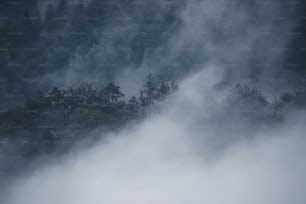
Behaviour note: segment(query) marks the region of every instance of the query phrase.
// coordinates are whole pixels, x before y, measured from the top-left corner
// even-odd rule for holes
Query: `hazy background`
[[[18,34],[11,22],[4,21],[6,38],[2,39],[4,53],[1,57],[1,67],[3,108],[11,105],[10,100],[17,103],[35,93],[38,89],[47,90],[54,86],[73,86],[83,82],[94,82],[101,86],[110,81],[117,82],[128,95],[137,94],[143,78],[150,71],[160,79],[175,79],[179,84],[179,90],[168,98],[159,109],[143,121],[114,133],[91,148],[75,148],[61,158],[51,163],[42,165],[29,175],[13,180],[7,190],[2,202],[9,204],[29,203],[33,204],[48,203],[219,203],[265,203],[270,204],[305,203],[306,167],[304,159],[306,142],[303,134],[305,115],[303,111],[287,113],[286,119],[276,126],[254,130],[242,117],[229,115],[226,100],[227,87],[238,82],[245,82],[263,90],[270,99],[282,91],[303,89],[305,80],[304,55],[305,38],[303,32],[305,4],[298,1],[215,1],[209,0],[169,1],[94,1],[65,5],[62,0],[52,4],[58,8],[55,12],[59,18],[54,25],[46,22],[51,7],[36,1],[28,4],[4,2],[2,6],[3,16],[15,15],[4,12],[25,7],[45,21],[36,39],[28,36],[28,43],[16,41]],[[19,51],[12,51],[19,45]],[[16,22],[17,29],[21,23]]]
[[[1,90],[2,106],[6,107],[9,103],[14,104],[35,94],[38,89],[47,90],[54,86],[73,86],[82,82],[94,82],[99,85],[103,85],[109,81],[115,81],[121,85],[124,90],[131,93],[141,85],[141,78],[150,71],[163,79],[175,79],[180,80],[190,73],[205,67],[209,63],[221,64],[225,72],[224,83],[241,80],[250,82],[272,93],[287,89],[296,89],[304,85],[305,72],[304,65],[305,39],[304,35],[305,7],[303,1],[238,1],[173,1],[152,1],[148,0],[116,1],[107,0],[69,1],[60,0],[55,2],[31,0],[26,2],[20,1],[2,1],[1,6],[1,63]]]

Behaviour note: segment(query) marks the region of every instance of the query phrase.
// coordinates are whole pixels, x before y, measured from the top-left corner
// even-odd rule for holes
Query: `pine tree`
[[[145,105],[148,105],[154,102],[158,97],[158,92],[157,83],[155,77],[150,73],[149,73],[145,80],[144,88],[143,89],[143,93],[144,101]]]
[[[139,116],[140,106],[140,102],[137,100],[135,96],[133,96],[133,98],[132,96],[128,102],[127,107],[129,116],[132,118],[137,118]]]
[[[120,91],[120,87],[116,85],[113,83],[109,83],[105,88],[101,90],[99,95],[105,100],[107,104],[115,103],[118,102],[119,98],[123,97],[125,95]]]
[[[159,88],[159,95],[160,99],[162,99],[166,96],[170,94],[170,88],[168,84],[169,83],[162,82]]]

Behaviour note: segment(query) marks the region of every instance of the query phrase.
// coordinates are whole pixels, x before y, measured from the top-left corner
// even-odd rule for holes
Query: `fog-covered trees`
[[[160,81],[150,73],[145,79],[138,96],[133,96],[128,99],[126,99],[119,86],[114,83],[109,83],[99,89],[93,84],[85,83],[78,86],[64,89],[57,88],[53,88],[47,93],[40,92],[34,97],[28,100],[22,107],[12,108],[0,114],[1,126],[1,131],[13,133],[21,130],[12,128],[16,126],[26,128],[31,127],[35,134],[40,134],[36,129],[44,125],[51,125],[54,134],[74,128],[91,129],[95,127],[116,128],[121,126],[132,120],[139,120],[144,117],[158,105],[171,93],[178,88],[174,83],[169,83],[164,81]],[[258,90],[243,84],[238,84],[229,89],[225,100],[225,104],[222,117],[230,117],[234,120],[243,118],[245,122],[252,124],[266,124],[280,120],[288,110],[303,110],[306,106],[306,92],[302,91],[294,93],[283,93],[273,101],[269,102],[263,94]]]
[[[113,128],[117,128],[130,121],[143,118],[145,110],[152,104],[161,100],[172,91],[167,82],[160,82],[150,73],[144,81],[143,93],[138,96],[133,96],[129,99],[126,99],[119,86],[112,82],[99,89],[94,84],[88,83],[83,83],[76,87],[66,88],[63,89],[54,87],[48,92],[44,93],[39,91],[37,95],[28,100],[23,107],[15,108],[1,114],[3,122],[3,130],[10,126],[17,126],[26,128],[30,124],[36,129],[46,125],[52,127],[51,129],[54,134],[61,132],[68,132],[73,128],[91,129],[95,127]],[[38,130],[32,134],[41,134]],[[17,133],[13,127],[12,131]]]
[[[254,88],[252,88],[244,84],[237,84],[229,90],[228,97],[228,104],[226,105],[230,106],[230,110],[233,112],[239,113],[248,117],[258,117],[263,116],[266,111],[267,105],[268,107],[268,102],[267,100],[260,91]]]
[[[29,141],[29,146],[20,152],[26,157],[37,154],[37,152],[47,152],[51,153],[60,146],[64,150],[82,138],[90,131],[99,128],[105,131],[110,131],[117,130],[130,122],[137,122],[146,117],[151,111],[158,110],[157,108],[167,96],[177,89],[177,84],[161,81],[150,73],[145,79],[138,95],[126,98],[119,86],[114,83],[109,83],[102,87],[98,88],[94,84],[84,83],[76,87],[64,88],[58,88],[54,87],[47,92],[38,92],[36,96],[28,100],[23,106],[12,108],[0,114],[0,129],[1,137],[12,141],[21,139]],[[270,102],[266,98],[259,90],[244,84],[238,84],[229,89],[224,100],[225,105],[220,112],[208,119],[208,124],[216,124],[231,128],[236,128],[246,134],[260,127],[279,123],[285,117],[288,110],[304,110],[306,107],[306,92],[302,91],[294,93],[282,93],[274,100]],[[243,130],[236,126],[239,124],[243,126]],[[42,146],[39,141],[44,141]]]
[[[127,110],[129,113],[130,117],[134,119],[138,117],[139,117],[140,113],[141,105],[140,103],[135,96],[134,96],[130,98],[127,105]]]
[[[298,111],[306,108],[306,91],[301,91],[293,93],[285,92],[282,93],[273,101],[272,106],[277,113],[280,114],[284,114],[287,112],[294,111]]]
[[[173,82],[171,82],[171,87],[168,82],[163,81],[159,82],[158,81],[152,74],[153,73],[149,73],[146,78],[144,82],[143,87],[140,91],[140,96],[139,98],[142,105],[145,108],[150,105],[151,105],[156,102],[159,101],[163,100],[169,94],[177,89],[177,85]]]
[[[18,156],[22,155],[24,159],[32,159],[39,156],[44,156],[61,152],[66,151],[76,143],[81,140],[86,139],[94,143],[94,140],[89,132],[95,130],[99,130],[99,137],[103,136],[104,132],[117,130],[131,122],[137,122],[145,117],[144,110],[148,113],[149,104],[142,104],[140,95],[126,99],[119,86],[114,83],[108,83],[104,87],[98,88],[93,84],[89,83],[83,83],[76,87],[64,88],[51,88],[50,91],[44,92],[39,91],[36,96],[32,97],[22,106],[9,109],[0,113],[0,136],[2,140],[7,140],[9,145],[16,141],[20,142],[21,147],[18,152]],[[150,98],[152,104],[162,99],[156,96],[170,94],[171,91],[166,82],[158,82],[152,74],[144,82],[146,89],[145,96]],[[154,96],[151,91],[152,87],[154,87]],[[14,163],[14,159],[10,162]]]
[[[99,92],[99,96],[108,104],[119,102],[117,101],[125,95],[120,91],[120,87],[116,85],[113,83],[109,83],[109,84]]]
[[[6,95],[10,95],[13,91],[15,95],[24,95],[25,99],[33,97],[37,90],[36,82],[44,85],[44,91],[54,86],[52,78],[48,84],[49,73],[52,77],[58,73],[65,73],[73,64],[81,64],[83,70],[87,70],[88,76],[109,80],[125,67],[137,67],[141,65],[148,46],[153,49],[159,45],[163,32],[166,32],[171,24],[176,24],[176,8],[169,7],[169,11],[162,15],[158,14],[160,18],[159,26],[155,27],[154,32],[151,32],[152,24],[147,22],[154,16],[148,16],[144,19],[138,18],[134,11],[141,9],[151,11],[150,6],[142,6],[129,1],[81,0],[72,3],[68,0],[47,1],[42,4],[39,0],[30,0],[12,7],[9,0],[2,0],[0,10],[1,14],[5,17],[0,24],[0,44],[4,51],[0,57],[0,73],[3,79],[7,81],[9,89],[1,89],[0,104],[10,105],[9,101],[2,98]],[[126,23],[131,20],[140,27],[135,33],[133,28]],[[13,102],[22,104],[25,100],[16,100]],[[150,34],[150,43],[147,39],[146,34]],[[78,78],[82,78],[81,73],[77,72]],[[117,35],[108,35],[115,32]],[[78,61],[80,55],[82,59]],[[116,32],[121,30],[125,32]]]

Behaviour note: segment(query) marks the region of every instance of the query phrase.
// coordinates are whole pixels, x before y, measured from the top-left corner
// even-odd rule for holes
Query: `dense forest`
[[[50,156],[65,152],[79,142],[85,140],[93,142],[99,139],[103,138],[104,133],[118,130],[128,124],[134,123],[138,123],[148,116],[150,112],[159,110],[159,105],[162,104],[163,100],[176,91],[178,87],[175,83],[159,81],[150,73],[145,79],[141,90],[139,90],[139,95],[127,99],[121,91],[119,86],[113,83],[109,83],[104,87],[99,89],[93,84],[82,84],[77,87],[64,89],[58,88],[53,88],[48,92],[38,92],[36,96],[27,100],[23,105],[8,109],[0,114],[0,128],[2,156],[6,158],[13,158],[12,160],[6,159],[6,162],[11,162],[15,164],[6,165],[7,168],[18,168],[18,161],[16,164],[16,158],[22,158],[23,162],[30,160],[34,161],[37,157]],[[287,112],[301,111],[306,109],[306,91],[302,91],[294,93],[283,93],[270,102],[260,91],[245,84],[237,84],[227,90],[225,105],[221,113],[217,113],[211,118],[212,124],[216,121],[220,125],[224,124],[229,125],[233,122],[243,123],[244,128],[248,124],[250,128],[247,130],[257,130],[263,127],[272,127],[282,122],[287,116]],[[99,129],[99,134],[88,134],[95,129]],[[235,127],[237,132],[239,131],[239,127]]]
[[[1,156],[5,162],[10,162],[15,164],[5,165],[8,168],[14,167],[13,169],[18,168],[18,162],[16,163],[16,159],[23,162],[37,159],[37,157],[42,157],[60,154],[68,150],[75,144],[83,140],[86,140],[92,143],[104,136],[104,133],[117,130],[131,123],[136,123],[144,118],[163,101],[166,97],[177,89],[177,85],[173,82],[158,81],[150,72],[145,79],[143,86],[138,95],[127,99],[121,91],[119,86],[113,83],[109,83],[104,87],[99,89],[93,84],[81,84],[77,87],[73,88],[62,89],[53,87],[50,91],[45,93],[39,91],[36,96],[27,100],[23,105],[10,108],[0,113]],[[86,138],[85,135],[91,135],[88,133],[98,128],[100,135],[94,135],[95,138]],[[2,172],[7,172],[3,169]],[[13,158],[12,160],[7,158]]]
[[[51,2],[33,0],[25,2],[4,0],[0,5],[0,48],[0,85],[1,100],[0,107],[17,104],[35,95],[39,89],[48,90],[53,86],[57,86],[65,83],[76,87],[78,82],[90,83],[94,80],[97,85],[102,86],[109,82],[114,81],[114,77],[125,67],[131,66],[137,69],[142,63],[148,47],[151,51],[157,48],[161,48],[171,29],[178,21],[176,14],[180,5],[169,3],[162,13],[154,13],[155,8],[154,3],[143,4],[136,1],[128,1],[92,0],[87,2],[62,0]],[[69,80],[60,79],[68,69],[73,70],[69,75]],[[49,79],[49,75],[63,73],[58,75],[58,82],[56,77]],[[169,80],[169,75],[158,76],[165,80]],[[146,12],[145,16],[140,18],[142,10]],[[73,74],[78,75],[73,81]],[[130,21],[133,26],[127,26]],[[83,67],[78,70],[78,65]]]

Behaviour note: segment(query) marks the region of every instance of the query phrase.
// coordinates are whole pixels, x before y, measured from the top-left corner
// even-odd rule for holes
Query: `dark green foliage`
[[[252,126],[256,126],[256,124],[267,125],[275,124],[281,121],[286,118],[287,114],[296,111],[301,111],[305,110],[306,106],[306,91],[301,91],[294,93],[285,92],[281,94],[270,103],[263,94],[259,90],[250,87],[244,84],[238,84],[230,89],[228,93],[228,101],[226,110],[229,116],[235,120],[235,117],[243,118],[247,122]]]
[[[159,88],[159,91],[162,96],[165,96],[169,94],[170,92],[170,88],[168,84],[163,82],[162,82]]]
[[[27,155],[34,155],[40,152],[51,152],[58,148],[58,144],[68,140],[73,143],[79,140],[90,131],[96,128],[101,128],[106,131],[115,130],[134,120],[142,119],[143,116],[144,104],[134,96],[125,103],[124,95],[121,91],[119,86],[113,83],[108,83],[105,87],[98,89],[92,84],[84,83],[79,86],[74,88],[60,89],[55,87],[46,93],[39,91],[37,95],[28,100],[23,106],[10,109],[0,114],[0,122],[1,120],[0,132],[1,136],[9,138],[12,140],[19,140],[23,137],[31,143],[38,140],[49,147],[33,145],[32,149],[27,147],[28,151],[21,153]],[[160,100],[170,94],[171,90],[166,82],[161,82],[161,84],[154,84],[154,97],[149,90],[153,86],[147,78],[146,83],[148,89],[146,93],[146,97],[151,96],[151,104],[156,100]],[[151,74],[149,79],[154,79]],[[150,104],[145,104],[146,108]],[[162,98],[157,96],[163,96]]]
[[[30,99],[21,107],[12,108],[0,114],[0,132],[2,139],[7,139],[9,145],[15,141],[26,141],[21,145],[20,153],[24,158],[33,159],[39,156],[54,154],[59,151],[62,152],[67,150],[77,142],[85,138],[91,130],[98,128],[104,131],[112,131],[117,130],[132,121],[142,120],[147,114],[151,110],[171,93],[178,88],[174,83],[160,82],[150,73],[146,78],[142,89],[141,89],[139,97],[133,96],[129,100],[125,101],[119,86],[113,83],[109,83],[103,88],[99,89],[92,84],[82,84],[78,87],[65,89],[53,88],[47,93],[40,92],[34,97]],[[263,126],[278,124],[286,115],[286,110],[304,110],[306,106],[306,92],[302,91],[295,93],[283,93],[270,104],[263,94],[258,90],[245,85],[238,84],[230,89],[228,92],[225,109],[215,116],[209,119],[208,123],[224,127],[235,128],[236,133],[250,135],[250,131],[254,131]],[[233,126],[239,124],[244,128]]]
[[[34,97],[27,101],[24,106],[10,109],[1,113],[0,118],[1,124],[0,129],[2,137],[12,138],[27,137],[27,140],[44,140],[55,147],[48,147],[48,151],[56,147],[54,140],[63,141],[68,138],[72,141],[78,141],[86,132],[98,127],[108,130],[118,129],[133,120],[137,120],[141,119],[167,96],[177,89],[177,85],[164,82],[160,82],[150,73],[146,78],[143,86],[138,97],[133,96],[126,102],[119,86],[113,83],[109,83],[105,87],[98,89],[92,84],[82,84],[78,87],[65,89],[53,88],[47,93],[40,92]],[[221,125],[222,119],[228,124],[228,117],[234,122],[242,118],[243,123],[247,123],[252,126],[263,125],[268,125],[280,121],[288,110],[301,110],[305,108],[306,104],[306,91],[294,93],[283,93],[270,104],[261,92],[246,85],[239,84],[229,89],[225,108],[226,114],[222,113],[217,119]]]
[[[229,104],[231,107],[230,109],[233,111],[238,112],[249,117],[254,117],[263,115],[268,104],[268,102],[266,99],[259,90],[255,89],[243,84],[239,84],[230,89],[228,97],[229,99]]]
[[[229,90],[227,98],[228,98],[228,102],[226,105],[227,116],[231,117],[233,121],[241,120],[242,126],[249,125],[254,127],[258,125],[261,126],[269,123],[273,114],[269,107],[269,103],[266,98],[259,90],[250,87],[244,84],[237,84]]]
[[[106,104],[110,104],[118,102],[119,99],[125,95],[120,91],[120,87],[116,85],[113,83],[109,83],[106,87],[99,92],[99,97],[103,99],[102,100],[106,102]]]
[[[8,17],[0,22],[0,43],[2,48],[7,51],[0,53],[1,77],[7,81],[11,90],[5,90],[3,95],[10,93],[12,89],[17,94],[23,94],[27,98],[32,97],[37,91],[32,81],[40,79],[49,74],[66,71],[70,60],[75,58],[75,56],[91,56],[96,46],[110,47],[117,51],[105,54],[105,59],[99,59],[95,56],[86,58],[83,69],[92,71],[90,75],[96,73],[100,75],[103,80],[112,80],[115,75],[122,70],[122,67],[136,67],[141,66],[148,46],[153,49],[159,47],[164,38],[169,38],[164,33],[169,31],[169,26],[176,23],[176,14],[179,6],[170,6],[161,13],[155,11],[160,8],[152,8],[156,3],[142,4],[136,4],[132,1],[91,0],[87,1],[80,0],[73,3],[67,0],[62,0],[46,2],[42,4],[39,0],[29,0],[24,3],[19,3],[14,6],[7,0],[3,0],[0,7],[1,17]],[[50,88],[55,84],[43,82],[44,89]],[[126,26],[130,24],[139,26],[139,31],[135,32],[132,27]],[[151,13],[142,18],[143,13]],[[113,31],[116,35],[109,36]],[[152,21],[157,15],[159,18]],[[19,85],[24,78],[23,84]],[[151,26],[157,24],[159,26]],[[20,104],[25,101],[23,99]],[[1,96],[0,99],[4,100]]]
[[[140,112],[140,103],[136,98],[134,95],[128,102],[127,106],[127,110],[129,115],[132,119],[136,119],[139,116]]]
[[[244,106],[253,106],[257,107],[262,106],[266,106],[268,103],[266,99],[259,90],[252,88],[244,84],[238,84],[231,89],[230,88],[229,94],[229,98],[231,101],[232,102],[238,103],[239,107]]]
[[[306,106],[306,91],[298,91],[300,92],[293,93],[289,93],[287,92],[281,93],[279,97],[275,99],[275,100],[272,105],[275,111],[279,113],[282,113],[291,111],[304,109]]]
[[[142,89],[140,91],[140,101],[142,106],[145,107],[153,104],[157,101],[159,101],[163,99],[172,92],[176,90],[177,89],[177,85],[173,82],[171,83],[171,87],[167,82],[161,81],[163,82],[158,82],[158,80],[150,73],[149,73],[146,78]]]
[[[155,78],[151,73],[149,73],[145,80],[144,87],[143,85],[143,90],[139,91],[141,92],[141,101],[143,106],[147,106],[153,103],[158,97],[158,89],[157,82]]]

